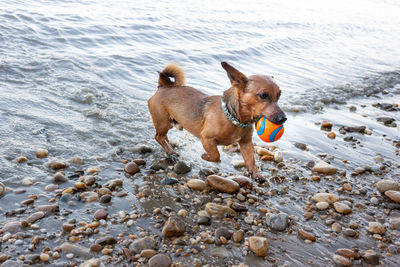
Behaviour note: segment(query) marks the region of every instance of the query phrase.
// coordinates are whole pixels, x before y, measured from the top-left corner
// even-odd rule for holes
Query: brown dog
[[[259,173],[254,161],[254,149],[252,141],[253,131],[252,123],[257,121],[261,116],[265,116],[275,124],[281,124],[286,121],[286,116],[277,104],[281,94],[280,89],[270,76],[254,75],[247,78],[246,76],[225,62],[221,62],[222,67],[226,70],[232,86],[224,92],[222,96],[209,96],[191,87],[185,85],[185,77],[182,69],[174,63],[170,64],[160,73],[158,83],[158,90],[148,101],[149,108],[156,131],[155,139],[164,149],[168,155],[175,153],[167,137],[167,133],[175,123],[181,128],[185,129],[200,139],[206,153],[202,154],[202,159],[213,162],[220,162],[220,156],[217,145],[227,145],[238,142],[240,146],[240,150],[248,170],[260,183],[264,180]]]

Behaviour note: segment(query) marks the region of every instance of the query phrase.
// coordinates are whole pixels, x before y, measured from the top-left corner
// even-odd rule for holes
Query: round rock
[[[376,188],[377,188],[379,192],[384,193],[389,190],[398,191],[399,189],[399,185],[396,181],[388,179],[383,179],[385,180],[382,180],[377,183],[376,184]]]
[[[104,209],[101,209],[97,210],[94,214],[94,218],[97,220],[106,219],[108,215],[108,212]]]
[[[268,254],[269,244],[268,240],[266,238],[257,236],[251,236],[253,237],[249,237],[248,242],[250,249],[258,256],[263,257],[267,255]]]
[[[352,212],[351,206],[350,208],[347,204],[346,204],[339,202],[335,202],[333,205],[336,211],[342,214],[348,214]]]
[[[386,230],[385,226],[384,226],[378,222],[369,222],[368,231],[375,234],[379,234],[381,235],[385,233],[386,231]]]
[[[197,190],[201,191],[206,189],[207,188],[207,184],[203,180],[197,179],[191,179],[187,182],[187,186],[191,189],[193,190]]]
[[[400,203],[400,192],[398,191],[389,190],[385,192],[385,194],[388,198],[397,203]]]
[[[239,191],[240,187],[238,183],[230,179],[225,178],[215,175],[211,175],[207,177],[207,183],[213,188],[221,192],[227,193],[231,194],[236,192]]]
[[[163,254],[157,254],[150,258],[149,263],[148,261],[149,267],[169,267],[172,265],[172,261],[169,255]]]
[[[176,236],[180,236],[183,235],[186,230],[186,226],[184,221],[181,218],[174,216],[168,219],[164,225],[162,232],[163,236],[168,237]]]
[[[331,204],[338,201],[339,200],[339,196],[331,193],[316,193],[318,194],[314,195],[313,200],[316,202],[326,202],[330,204]]]
[[[125,172],[131,175],[138,173],[140,170],[138,166],[135,162],[130,162],[125,165],[124,170]]]

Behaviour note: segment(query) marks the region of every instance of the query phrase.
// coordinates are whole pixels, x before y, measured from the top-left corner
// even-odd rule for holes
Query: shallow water
[[[154,148],[157,154],[150,159],[165,155],[153,139],[154,131],[145,101],[156,91],[157,73],[171,61],[179,62],[187,72],[187,83],[210,94],[220,94],[229,87],[228,79],[220,65],[220,61],[227,61],[248,75],[259,73],[273,75],[282,90],[281,106],[288,114],[285,136],[277,144],[287,158],[294,157],[301,160],[316,159],[315,154],[321,152],[336,155],[335,163],[341,166],[340,159],[351,158],[354,165],[366,165],[371,163],[370,155],[381,154],[387,159],[396,161],[395,148],[383,142],[382,132],[391,139],[399,139],[399,127],[389,128],[377,123],[374,117],[376,110],[369,105],[382,100],[397,103],[400,91],[400,16],[400,4],[396,1],[257,1],[199,1],[191,3],[176,1],[61,1],[0,1],[0,181],[15,189],[25,177],[34,177],[39,183],[34,190],[38,195],[51,178],[42,161],[35,160],[34,151],[43,147],[49,150],[51,159],[68,159],[74,156],[84,157],[86,166],[103,166],[117,162],[122,158],[136,156],[137,147],[143,144]],[[200,143],[188,133],[173,130],[171,140],[178,144],[182,158],[198,167],[219,167],[228,172],[237,172],[231,165],[231,159],[241,159],[240,155],[223,154],[221,164],[206,163],[200,159],[202,148]],[[365,125],[373,132],[372,136],[360,135],[356,137],[368,144],[355,150],[340,138],[331,143],[315,123],[323,119],[334,121],[336,125]],[[116,202],[116,206],[128,208],[130,204],[149,211],[158,203],[137,203],[133,194],[128,202]],[[309,144],[310,152],[298,151],[292,147],[295,141]],[[294,205],[282,210],[301,217],[302,207]],[[15,165],[15,158],[22,155],[29,157],[29,165]],[[19,207],[11,194],[1,200]],[[137,180],[125,188],[133,191],[141,182]],[[347,108],[351,104],[358,106],[358,112],[350,113]],[[288,261],[297,262],[303,256],[294,254]],[[314,249],[322,256],[327,251],[321,246]],[[165,200],[173,204],[172,197],[166,192]],[[268,175],[270,166],[266,164],[263,172]],[[366,108],[359,108],[358,103],[367,104]],[[390,95],[380,95],[385,89]]]

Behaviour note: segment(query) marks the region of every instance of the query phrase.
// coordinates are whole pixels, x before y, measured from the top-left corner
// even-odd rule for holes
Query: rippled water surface
[[[179,62],[186,70],[189,84],[211,94],[219,94],[229,86],[226,76],[220,65],[220,61],[228,61],[248,75],[258,73],[273,74],[283,91],[282,104],[287,111],[308,111],[321,108],[324,103],[342,103],[350,97],[363,95],[384,89],[399,91],[400,48],[400,4],[395,1],[371,1],[195,1],[191,2],[171,1],[26,1],[2,1],[0,11],[0,103],[2,151],[12,148],[24,149],[44,141],[63,148],[78,144],[80,149],[90,154],[110,150],[110,139],[119,142],[142,141],[153,135],[145,102],[156,89],[157,72],[171,61]]]
[[[26,168],[15,165],[15,158],[23,154],[34,160],[34,151],[43,147],[48,149],[52,158],[66,159],[81,155],[89,164],[100,165],[103,159],[110,161],[123,150],[133,150],[139,145],[144,144],[153,147],[158,152],[163,153],[153,139],[154,130],[147,108],[147,100],[156,90],[158,72],[171,61],[179,62],[186,71],[188,84],[210,94],[220,94],[229,87],[229,81],[220,65],[220,61],[227,61],[246,74],[272,74],[282,89],[281,105],[289,117],[285,135],[280,144],[284,151],[294,140],[307,142],[310,136],[304,133],[304,128],[318,130],[314,123],[321,119],[315,112],[329,110],[324,118],[334,121],[340,118],[342,124],[351,123],[365,124],[376,133],[384,132],[394,139],[399,137],[399,127],[388,130],[375,121],[365,122],[360,115],[349,115],[347,111],[335,112],[336,106],[363,101],[369,105],[374,102],[367,97],[386,90],[390,95],[390,101],[395,102],[400,92],[400,2],[372,0],[358,1],[130,1],[3,1],[0,7],[0,180],[12,187],[28,176],[44,182],[48,177],[41,167]],[[174,131],[171,140],[179,143],[184,159],[202,165],[208,164],[200,159],[201,144],[188,134]],[[335,151],[336,147],[326,148],[325,133],[310,134],[316,141],[309,146],[313,153]],[[361,154],[372,154],[371,149],[393,159],[394,149],[384,150],[376,143],[368,148],[361,148]],[[339,143],[339,157],[350,153],[344,141]],[[223,165],[231,171],[230,156],[223,155]],[[369,115],[374,112],[367,107],[362,113]],[[305,153],[291,154],[301,159]],[[364,135],[361,139],[373,140]],[[367,165],[368,160],[358,159]]]

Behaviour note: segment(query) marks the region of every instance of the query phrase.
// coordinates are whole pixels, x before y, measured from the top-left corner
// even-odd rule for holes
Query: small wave
[[[340,105],[346,104],[350,98],[359,97],[367,97],[387,91],[389,93],[396,94],[400,94],[400,71],[395,71],[391,72],[378,73],[369,77],[364,77],[353,83],[346,84],[333,87],[324,87],[311,89],[283,101],[281,105],[284,110],[288,112],[294,112],[298,113],[305,112],[313,112],[320,111],[327,105],[339,104]]]

